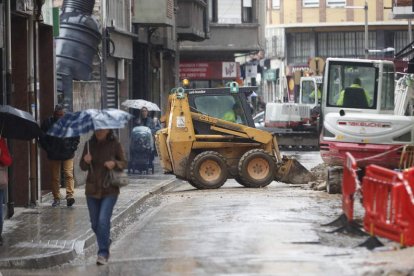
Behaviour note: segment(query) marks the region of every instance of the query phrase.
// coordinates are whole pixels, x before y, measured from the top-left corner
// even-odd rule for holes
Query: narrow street
[[[0,276],[29,275],[156,275],[414,275],[414,43],[413,38],[414,0],[265,0],[0,0],[0,54],[2,75],[0,82]],[[366,248],[368,239],[384,246]]]
[[[79,258],[70,264],[45,270],[20,271],[4,271],[2,275],[85,275],[225,275],[229,274],[246,275],[380,275],[399,272],[403,275],[408,275],[413,262],[412,250],[408,249],[396,251],[391,250],[394,244],[386,242],[386,248],[375,252],[356,246],[367,238],[340,233],[330,233],[334,228],[320,226],[340,216],[341,210],[340,196],[311,190],[305,185],[291,185],[275,182],[263,189],[245,189],[233,180],[229,180],[222,188],[215,190],[196,190],[185,182],[176,189],[151,198],[137,209],[138,221],[128,226],[112,245],[110,263],[106,266],[96,266],[94,249],[89,249],[83,258]],[[305,166],[309,167],[319,159],[317,153],[299,153]]]

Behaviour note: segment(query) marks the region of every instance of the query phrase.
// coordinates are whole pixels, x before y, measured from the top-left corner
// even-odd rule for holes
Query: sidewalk
[[[62,199],[60,207],[51,208],[52,197],[48,195],[42,199],[43,203],[33,209],[22,208],[10,219],[5,221],[3,233],[4,243],[0,248],[0,268],[42,268],[61,264],[71,261],[78,255],[83,253],[86,248],[95,243],[95,238],[91,229],[84,191],[84,186],[75,188],[75,203],[73,207],[66,207],[66,201]],[[179,183],[173,175],[164,175],[157,172],[153,175],[131,175],[130,184],[122,189],[112,217],[112,232],[117,228],[122,228],[124,223],[133,215],[145,199],[152,195],[173,187]],[[61,189],[61,194],[65,196],[65,190]]]

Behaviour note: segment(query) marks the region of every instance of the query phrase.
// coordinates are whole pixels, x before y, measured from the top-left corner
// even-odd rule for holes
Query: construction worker
[[[352,88],[358,88],[363,89],[365,97],[366,97],[367,103],[369,106],[371,102],[371,101],[370,97],[366,90],[362,88],[361,83],[361,82],[360,78],[355,78],[353,82],[349,87]],[[339,97],[336,103],[338,106],[342,106],[344,101],[344,99],[345,89],[340,92]]]
[[[320,88],[318,84],[317,89],[317,93],[318,101],[322,100],[321,99],[321,93],[322,95]],[[313,99],[315,98],[316,90],[314,90],[310,93],[309,97]]]
[[[237,103],[235,103],[232,108],[232,109],[228,111],[223,115],[222,119],[230,122],[237,123],[242,123],[241,115],[242,113],[241,106]]]

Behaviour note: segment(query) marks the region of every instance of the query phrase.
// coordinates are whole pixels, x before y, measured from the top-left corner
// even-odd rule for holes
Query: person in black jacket
[[[61,196],[59,191],[60,187],[61,168],[63,168],[63,173],[66,189],[66,198],[68,207],[72,206],[75,202],[74,195],[74,186],[73,163],[74,154],[80,141],[80,137],[61,138],[52,136],[46,134],[56,121],[62,117],[65,113],[63,106],[58,104],[55,107],[53,115],[42,122],[41,128],[44,134],[39,141],[41,146],[46,152],[51,165],[52,187],[52,193],[54,198],[52,206],[56,207],[60,205],[60,200]]]

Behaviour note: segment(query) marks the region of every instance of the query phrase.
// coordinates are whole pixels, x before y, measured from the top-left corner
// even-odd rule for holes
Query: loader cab
[[[257,91],[257,87],[239,87],[239,92],[232,92],[230,88],[226,87],[224,88],[215,88],[189,89],[185,90],[187,94],[190,107],[192,112],[199,112],[220,119],[224,119],[227,112],[231,111],[237,108],[235,111],[236,115],[236,123],[252,127],[254,127],[254,122],[252,116],[252,111],[246,96],[250,91]],[[210,125],[199,122],[194,122],[194,129],[197,134],[211,134],[215,133],[211,129]]]
[[[381,60],[349,59],[328,58],[325,65],[325,70],[322,100],[322,112],[325,114],[342,110],[353,112],[373,113],[382,114],[392,114],[394,109],[394,65],[391,61]]]

